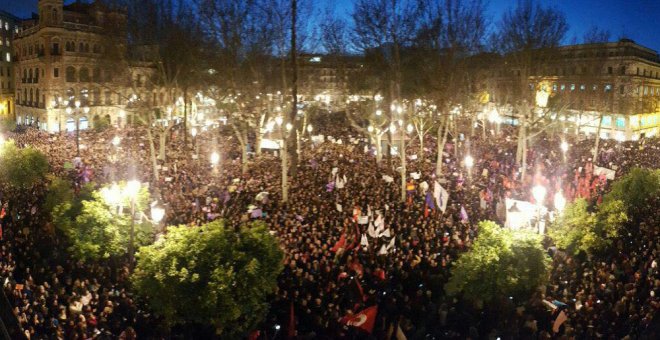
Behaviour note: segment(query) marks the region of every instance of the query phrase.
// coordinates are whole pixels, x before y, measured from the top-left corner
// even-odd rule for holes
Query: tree
[[[470,250],[460,256],[451,269],[451,276],[445,288],[449,295],[456,295],[461,294],[465,299],[475,302],[495,302],[510,297],[520,300],[529,298],[530,294],[547,281],[550,267],[550,261],[541,244],[541,236],[526,232],[516,232],[502,228],[492,221],[481,221],[479,225],[479,234]]]
[[[619,200],[613,200],[604,204],[599,206],[595,212],[590,212],[587,201],[583,199],[579,199],[567,206],[558,219],[554,221],[547,232],[558,247],[565,250],[574,255],[581,253],[590,254],[603,250],[612,243],[613,239],[618,236],[623,225],[627,218],[625,211],[624,203]]]
[[[17,147],[13,141],[8,141],[0,144],[0,162],[2,162],[0,169],[0,182],[4,183],[15,189],[29,189],[34,185],[44,180],[49,169],[49,164],[45,155],[38,150],[29,146],[22,148]]]
[[[514,96],[512,101],[519,118],[518,145],[516,155],[516,161],[522,168],[522,177],[525,178],[527,146],[529,138],[528,134],[530,129],[545,127],[544,121],[550,114],[549,110],[535,118],[534,109],[536,102],[534,98],[536,92],[534,87],[530,88],[530,76],[534,75],[537,67],[552,59],[557,47],[562,42],[569,27],[564,14],[558,10],[550,7],[542,7],[540,3],[532,0],[521,0],[516,8],[510,9],[504,13],[500,22],[494,40],[497,45],[496,50],[506,54],[507,63],[512,69],[507,70],[507,74],[513,78],[510,80]]]
[[[215,221],[196,228],[186,226],[170,227],[166,236],[152,245],[140,248],[137,255],[138,263],[132,278],[133,286],[138,295],[144,298],[155,312],[163,316],[170,324],[194,323],[214,326],[223,337],[236,338],[243,336],[260,322],[268,309],[266,297],[275,290],[277,277],[282,269],[283,254],[274,238],[263,224],[242,226],[236,230],[225,225],[224,221]]]
[[[122,256],[130,250],[130,233],[131,218],[130,214],[125,214],[130,210],[123,207],[130,207],[131,203],[128,198],[122,197],[119,202],[109,202],[104,196],[105,191],[114,189],[106,187],[92,193],[90,197],[86,195],[81,195],[55,206],[52,210],[52,218],[56,228],[66,236],[69,242],[68,250],[75,257],[83,261]],[[138,245],[149,244],[153,239],[153,226],[144,216],[141,212],[145,209],[149,200],[149,194],[146,187],[141,187],[135,200],[135,211],[141,214],[134,216],[138,221],[135,225],[135,240]],[[116,187],[118,189],[123,183]]]
[[[660,170],[656,170],[639,168],[633,168],[625,175],[614,182],[609,193],[604,196],[604,202],[620,201],[624,202],[626,209],[630,209],[636,207],[642,208],[646,207],[648,199],[660,193]]]

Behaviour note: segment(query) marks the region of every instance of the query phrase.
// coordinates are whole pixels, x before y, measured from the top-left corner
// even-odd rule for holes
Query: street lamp
[[[474,164],[474,160],[472,156],[468,154],[465,158],[464,161],[465,166],[466,166],[469,178],[471,178],[471,170]]]
[[[310,124],[309,123],[307,127],[307,131],[310,135],[311,134],[313,130],[313,126]]]
[[[112,140],[112,142],[113,146],[118,147],[120,143],[121,140],[119,136],[115,136]]]
[[[568,151],[569,146],[567,142],[566,141],[562,141],[560,147],[561,149],[564,153]]]
[[[539,206],[542,205],[547,192],[546,188],[540,185],[537,185],[532,188],[532,194],[536,202]]]
[[[566,201],[561,191],[559,191],[555,193],[554,198],[554,206],[557,211],[560,212],[565,208],[566,202]]]

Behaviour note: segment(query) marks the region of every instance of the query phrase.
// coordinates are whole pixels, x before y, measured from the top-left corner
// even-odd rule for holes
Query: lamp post
[[[541,213],[543,205],[544,200],[547,192],[546,188],[540,185],[537,185],[532,188],[532,194],[536,202],[537,208],[537,227],[539,234],[543,234],[542,228],[541,217]]]
[[[134,262],[134,249],[135,227],[134,223],[135,218],[135,214],[136,198],[141,186],[140,182],[136,180],[132,180],[126,183],[124,190],[124,196],[129,199],[130,205],[130,229],[129,252],[129,261],[131,268],[133,268]]]
[[[472,156],[469,154],[465,157],[464,162],[464,163],[467,169],[468,174],[468,178],[471,179],[472,177],[472,170],[471,170],[474,164],[474,160]]]
[[[560,145],[561,150],[562,150],[564,162],[566,162],[566,152],[567,152],[569,147],[568,143],[564,140],[563,140]]]
[[[67,106],[65,110],[68,115],[73,115],[75,122],[76,144],[76,154],[79,158],[80,154],[80,137],[79,132],[80,128],[79,126],[80,118],[80,114],[81,110],[86,116],[90,110],[89,106],[83,105],[81,109],[81,104],[82,104],[80,100],[73,101],[74,107],[69,106],[71,103],[71,101],[64,101],[63,104]],[[73,96],[71,99],[75,99]]]

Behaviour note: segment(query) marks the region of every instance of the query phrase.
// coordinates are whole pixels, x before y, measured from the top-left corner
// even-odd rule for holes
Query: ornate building
[[[517,69],[511,58],[503,57],[501,66],[493,69],[491,88],[491,97],[499,104],[511,104],[520,94],[522,79],[526,71],[531,98],[539,99],[544,97],[548,107],[557,112],[557,119],[567,119],[580,133],[593,134],[600,130],[601,137],[625,140],[660,134],[660,58],[657,52],[627,39],[623,39],[617,42],[574,45],[560,47],[547,53],[539,53],[530,70]]]
[[[12,48],[14,35],[18,30],[17,23],[19,19],[4,11],[0,11],[0,118],[7,119],[14,119],[14,90],[13,63]]]
[[[38,0],[38,15],[23,21],[14,42],[16,93],[16,119],[18,124],[30,124],[51,132],[88,128],[98,124],[110,124],[119,125],[125,116],[124,109],[129,104],[134,92],[140,93],[146,82],[144,73],[150,71],[141,65],[134,68],[119,60],[116,64],[109,62],[108,55],[124,55],[123,49],[125,45],[125,13],[120,10],[111,10],[98,1],[91,3],[76,2],[65,6],[62,0]],[[125,71],[133,79],[126,82]],[[121,69],[115,68],[121,64]]]

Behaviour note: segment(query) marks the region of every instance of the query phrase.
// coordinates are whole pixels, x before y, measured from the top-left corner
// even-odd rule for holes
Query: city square
[[[596,2],[588,0],[557,6],[534,0],[483,2],[479,0],[94,0],[1,0],[0,11],[0,263],[3,293],[0,297],[0,338],[9,339],[660,339],[660,71],[660,28],[646,26],[660,6],[652,3],[640,21],[647,34],[613,31],[628,13],[611,13],[610,24],[592,25],[589,13],[578,23],[575,12]],[[604,1],[601,8],[614,8],[616,1]]]

